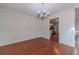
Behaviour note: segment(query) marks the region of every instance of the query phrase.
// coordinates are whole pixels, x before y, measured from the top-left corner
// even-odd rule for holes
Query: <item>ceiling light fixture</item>
[[[42,8],[43,10],[42,11],[38,11],[37,18],[39,18],[43,20],[47,18],[48,18],[49,14],[50,13],[46,11],[44,7],[44,5],[46,4],[42,3]]]

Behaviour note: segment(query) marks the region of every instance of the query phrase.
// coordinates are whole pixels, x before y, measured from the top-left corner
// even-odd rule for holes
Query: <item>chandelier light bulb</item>
[[[44,16],[47,17],[47,14]]]
[[[49,15],[49,12],[47,12],[47,15]]]
[[[46,13],[46,12],[45,8],[43,12]]]
[[[38,11],[38,14],[40,14],[40,11]]]

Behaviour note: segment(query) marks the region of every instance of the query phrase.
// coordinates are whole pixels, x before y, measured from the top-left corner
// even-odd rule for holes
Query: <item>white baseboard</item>
[[[25,40],[30,40],[41,37],[42,36],[39,36],[31,38],[28,39],[26,38],[14,41],[4,43],[0,44],[0,47],[3,46],[16,43],[18,42],[27,41]]]

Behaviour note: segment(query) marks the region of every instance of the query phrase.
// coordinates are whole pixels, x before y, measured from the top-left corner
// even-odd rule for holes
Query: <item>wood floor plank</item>
[[[20,42],[19,42],[12,44],[0,47],[0,55],[72,55],[74,50],[73,48],[59,43],[54,41],[48,40],[44,38],[40,37],[41,38],[36,38],[31,40]]]

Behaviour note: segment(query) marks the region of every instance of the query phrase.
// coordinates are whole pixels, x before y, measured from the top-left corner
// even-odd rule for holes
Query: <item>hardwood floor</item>
[[[54,41],[48,40],[44,38],[40,37],[41,38],[36,38],[31,40],[20,42],[8,45],[0,47],[0,54],[3,55],[72,55],[74,50],[73,48],[62,44],[58,43]]]

